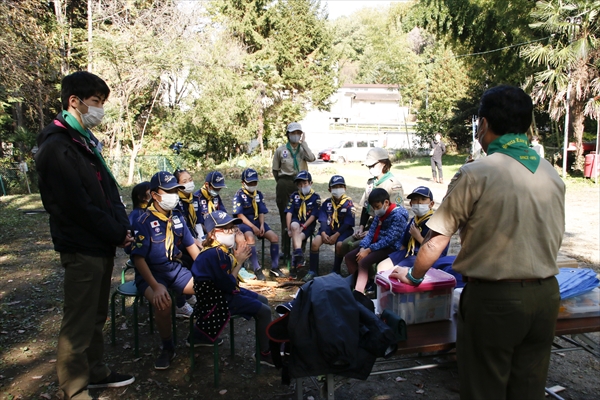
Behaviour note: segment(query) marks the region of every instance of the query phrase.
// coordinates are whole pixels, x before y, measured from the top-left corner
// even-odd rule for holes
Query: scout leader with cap
[[[340,253],[340,251],[343,240],[352,235],[355,222],[354,213],[355,209],[350,197],[346,196],[346,186],[344,178],[339,175],[335,175],[330,178],[329,185],[329,190],[332,196],[324,201],[319,212],[318,218],[320,225],[319,234],[313,240],[310,253],[310,269],[303,279],[305,281],[311,280],[318,275],[319,261],[319,249],[322,244],[335,245],[335,254],[333,271],[339,274],[343,257]]]
[[[308,166],[307,162],[315,161],[316,158],[304,140],[304,133],[300,124],[296,122],[292,122],[287,126],[286,133],[288,140],[286,144],[281,146],[276,150],[273,158],[272,167],[273,174],[276,181],[276,201],[280,216],[280,220],[282,229],[283,249],[283,255],[287,258],[290,253],[289,242],[289,238],[286,227],[286,209],[290,196],[297,188],[294,182],[295,178],[300,171],[308,171]]]
[[[196,328],[193,334],[194,345],[206,341],[214,342],[218,337],[232,315],[240,315],[247,319],[254,317],[258,323],[256,333],[259,343],[261,364],[274,366],[269,349],[269,340],[266,334],[266,329],[271,320],[271,311],[266,297],[252,291],[239,287],[237,277],[242,265],[250,256],[250,249],[245,243],[236,240],[237,225],[241,224],[242,220],[238,218],[232,218],[226,212],[216,211],[207,215],[205,219],[205,226],[207,234],[202,251],[194,263],[191,270],[194,277],[194,287],[198,299],[196,321]],[[233,248],[237,241],[237,247]]]
[[[194,294],[192,277],[191,273],[178,262],[181,252],[177,247],[184,246],[193,260],[198,256],[199,250],[186,224],[183,214],[175,208],[179,201],[178,191],[183,188],[172,174],[166,171],[160,171],[153,176],[150,183],[151,201],[145,212],[134,223],[135,241],[132,247],[131,255],[135,268],[136,275],[135,282],[138,292],[143,294],[154,307],[156,323],[162,342],[162,351],[155,363],[155,369],[167,369],[175,355],[175,344],[172,339],[171,324],[171,297],[167,290],[172,289],[178,294]]]
[[[197,223],[204,226],[204,220],[205,216],[214,211],[222,211],[227,212],[226,208],[219,194],[222,189],[227,187],[225,183],[225,179],[222,173],[218,171],[212,171],[206,176],[204,185],[199,190],[194,193],[194,196],[197,197],[199,202],[197,216]]]
[[[256,250],[256,237],[265,238],[270,241],[271,268],[269,271],[273,277],[285,277],[284,273],[278,268],[279,258],[279,238],[265,221],[265,216],[268,212],[264,199],[263,194],[257,190],[259,177],[257,171],[248,167],[242,173],[241,177],[242,188],[237,191],[233,198],[233,215],[241,219],[242,223],[239,227],[245,236],[246,242],[250,247],[252,252],[250,258],[256,278],[263,281],[266,280],[261,267],[258,262],[258,258]]]
[[[312,188],[312,175],[307,171],[300,171],[294,181],[298,190],[291,195],[286,210],[286,225],[292,239],[293,252],[292,257],[292,262],[290,270],[290,274],[292,278],[296,278],[297,271],[298,267],[304,263],[304,257],[302,249],[302,242],[313,235],[321,204],[321,198]]]

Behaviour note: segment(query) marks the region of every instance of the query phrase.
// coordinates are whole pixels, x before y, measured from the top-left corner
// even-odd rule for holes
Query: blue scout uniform
[[[260,227],[258,215],[261,214],[267,214],[268,210],[266,206],[262,192],[257,191],[253,194],[246,191],[245,189],[241,188],[236,193],[233,198],[233,210],[232,214],[235,216],[239,214],[242,214],[248,218],[255,226]],[[253,231],[250,227],[244,224],[240,224],[239,227],[240,231],[244,232]],[[264,224],[265,232],[271,230],[266,221]]]
[[[194,197],[198,198],[198,207],[197,216],[198,220],[197,223],[204,225],[204,220],[206,215],[214,211],[222,211],[227,212],[226,208],[224,204],[219,195],[211,197],[208,193],[204,194],[204,187],[194,193]]]
[[[352,200],[344,196],[340,201],[342,203],[336,211],[335,203],[333,204],[332,198],[328,198],[322,205],[320,210],[318,219],[320,223],[319,234],[323,232],[330,236],[338,232],[340,232],[337,242],[342,241],[353,234],[353,228],[355,225],[355,219],[353,211],[354,207]]]
[[[405,248],[389,254],[389,257],[395,266],[413,266],[416,259],[416,256],[420,248],[419,241],[413,240],[414,247],[409,245],[412,237],[410,230],[411,225],[415,222],[414,216],[405,227],[401,241],[401,245]],[[421,234],[424,238],[428,234],[430,229],[426,223],[431,215],[428,216],[428,217],[420,221],[416,226],[421,229]],[[449,244],[443,251],[440,257],[445,257],[448,251]]]
[[[177,210],[173,210],[171,218],[172,223],[171,230],[173,237],[173,246],[169,255],[166,243],[170,236],[167,231],[167,222],[160,219],[147,209],[133,224],[135,240],[132,246],[131,256],[140,255],[144,258],[155,279],[167,288],[173,288],[180,294],[192,277],[189,271],[182,267],[181,263],[173,260],[181,253],[179,246],[187,247],[196,244],[187,226],[183,215]],[[140,293],[144,293],[149,285],[136,270],[136,285]]]
[[[140,216],[144,214],[146,209],[144,208],[139,207],[133,209],[128,216],[129,222],[130,220],[130,224],[133,228],[134,223],[138,220]],[[131,248],[132,247],[128,246],[124,248],[125,253],[129,255],[131,254]]]
[[[285,209],[285,213],[291,213],[292,217],[292,222],[298,222],[299,224],[303,224],[313,215],[316,217],[310,226],[304,226],[303,232],[307,238],[312,235],[316,226],[316,222],[318,218],[321,205],[321,199],[319,194],[314,193],[307,199],[303,199],[303,196],[297,191],[291,195],[288,203]],[[305,207],[305,211],[302,211],[302,216],[300,215],[303,202]]]
[[[196,224],[202,223],[200,221],[199,209],[200,199],[197,192],[191,195],[191,199],[189,199],[189,202],[184,199],[181,192],[179,193],[180,199],[176,207],[183,215],[185,219],[187,227],[194,238],[198,238],[198,234],[195,228]],[[193,209],[194,215],[192,215],[191,207]],[[188,195],[183,194],[184,197]]]

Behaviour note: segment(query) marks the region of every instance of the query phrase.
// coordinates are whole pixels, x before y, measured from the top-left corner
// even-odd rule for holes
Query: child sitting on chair
[[[287,229],[292,240],[293,253],[292,256],[292,263],[290,269],[290,277],[296,279],[297,275],[297,269],[304,263],[304,257],[302,249],[302,242],[313,235],[315,229],[321,203],[320,197],[312,188],[312,175],[307,171],[300,171],[297,175],[294,181],[299,190],[292,194],[285,210],[286,216]]]
[[[318,218],[320,225],[319,233],[314,239],[311,246],[310,257],[310,269],[303,279],[306,283],[318,276],[319,260],[319,250],[322,244],[335,245],[335,251],[333,271],[339,274],[343,257],[340,254],[342,243],[348,237],[353,234],[353,228],[355,224],[354,206],[350,197],[345,195],[346,187],[344,178],[339,175],[335,175],[330,178],[329,185],[329,192],[333,195],[324,201],[319,212]]]
[[[206,175],[204,185],[192,195],[198,199],[197,224],[201,224],[205,233],[204,223],[204,219],[206,215],[215,211],[222,211],[227,212],[226,208],[220,196],[220,191],[224,188],[226,188],[225,179],[222,173],[218,171],[212,171]]]
[[[284,273],[278,268],[279,258],[279,239],[277,235],[269,226],[265,221],[265,216],[268,212],[264,199],[263,194],[257,190],[258,182],[258,173],[254,169],[248,168],[243,171],[241,178],[242,188],[237,191],[233,198],[233,215],[242,221],[240,228],[246,239],[246,243],[250,246],[251,252],[250,260],[257,280],[265,281],[266,279],[258,262],[258,258],[256,250],[256,242],[257,238],[265,238],[270,241],[271,269],[268,271],[275,277],[285,277]]]
[[[195,307],[194,314],[197,319],[194,340],[215,342],[232,315],[240,315],[247,319],[254,317],[257,321],[257,333],[260,350],[261,364],[274,366],[269,349],[269,340],[266,334],[266,329],[271,320],[271,311],[266,297],[244,288],[240,288],[236,278],[242,265],[250,256],[252,250],[241,240],[236,240],[237,225],[243,222],[238,218],[232,218],[226,213],[218,210],[206,216],[205,225],[207,232],[206,238],[203,244],[203,249],[192,266],[192,273],[194,277],[194,287],[198,301]],[[236,248],[232,250],[236,243]]]

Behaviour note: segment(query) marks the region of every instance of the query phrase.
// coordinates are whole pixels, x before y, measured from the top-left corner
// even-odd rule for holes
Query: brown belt
[[[488,280],[463,276],[463,281],[468,282],[491,283],[529,283],[540,282],[553,277],[545,278],[522,279],[510,279],[492,280]]]

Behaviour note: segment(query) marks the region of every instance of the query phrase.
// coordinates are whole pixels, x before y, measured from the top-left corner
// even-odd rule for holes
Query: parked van
[[[365,160],[368,151],[374,147],[378,147],[378,140],[369,138],[370,139],[358,139],[342,141],[339,145],[331,150],[331,161],[340,163],[361,161]]]

